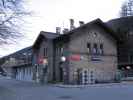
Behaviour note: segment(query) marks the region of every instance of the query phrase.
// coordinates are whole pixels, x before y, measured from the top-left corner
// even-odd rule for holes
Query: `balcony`
[[[5,63],[1,66],[4,67],[13,67],[17,66],[28,65],[32,63],[32,60],[30,59],[12,59],[14,60],[9,60],[5,61]]]

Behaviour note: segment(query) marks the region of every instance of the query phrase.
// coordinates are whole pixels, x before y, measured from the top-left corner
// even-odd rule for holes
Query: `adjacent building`
[[[32,69],[32,47],[28,47],[26,48],[25,48],[9,55],[2,58],[1,59],[3,63],[2,62],[1,66],[4,70],[6,73],[8,77],[18,80],[28,81],[32,81],[33,76],[32,72],[33,74]]]
[[[133,44],[132,46],[133,42],[133,16],[129,16],[131,17],[125,17],[114,19],[111,20],[106,23],[110,28],[111,29],[114,31],[121,41],[121,42],[118,43],[118,47],[116,48],[118,48],[117,52],[118,50],[118,70],[119,68],[122,72],[122,76],[125,77],[133,77]]]
[[[33,77],[35,78],[32,78],[36,81],[39,81],[40,79],[40,77],[42,73],[41,73],[43,68],[42,68],[41,64],[42,66],[42,60],[46,59],[48,62],[48,81],[53,81],[54,79],[53,80],[54,76],[53,78],[54,73],[53,75],[54,71],[54,66],[53,68],[55,60],[54,55],[55,55],[54,52],[55,51],[54,48],[54,41],[52,41],[60,35],[60,34],[53,33],[49,32],[45,32],[41,31],[33,46],[33,67],[34,65],[33,73]]]

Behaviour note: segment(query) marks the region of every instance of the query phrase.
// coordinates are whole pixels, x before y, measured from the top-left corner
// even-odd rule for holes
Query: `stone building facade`
[[[39,61],[41,60],[45,60],[43,59],[47,60],[48,64],[47,74],[48,78],[47,82],[48,81],[50,81],[54,80],[53,77],[54,76],[53,73],[54,73],[53,70],[54,66],[53,68],[54,64],[54,46],[53,39],[59,36],[59,34],[57,34],[49,32],[45,32],[41,31],[33,46],[33,55],[34,53],[33,58],[33,78],[34,80],[39,82],[41,79],[41,74],[44,74],[42,73],[41,72],[43,65],[42,63],[44,63]]]
[[[117,69],[117,38],[114,34],[112,30],[111,30],[99,19],[98,19],[83,25],[77,28],[75,28],[69,31],[62,35],[61,34],[46,32],[41,32],[33,46],[34,54],[34,64],[38,64],[39,66],[39,63],[37,62],[40,57],[48,60],[48,70],[47,74],[48,80],[49,81],[63,82],[67,84],[89,84],[97,82],[107,82],[114,81]],[[63,62],[62,58],[64,58]],[[35,75],[36,77],[36,72]]]

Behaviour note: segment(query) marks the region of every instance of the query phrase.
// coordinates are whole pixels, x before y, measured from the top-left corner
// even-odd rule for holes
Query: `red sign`
[[[40,57],[38,59],[38,64],[48,64],[48,60],[46,58]]]
[[[71,55],[70,58],[70,60],[77,61],[81,60],[81,56],[79,55]]]
[[[41,64],[43,64],[43,57],[39,57],[38,59],[38,63]]]

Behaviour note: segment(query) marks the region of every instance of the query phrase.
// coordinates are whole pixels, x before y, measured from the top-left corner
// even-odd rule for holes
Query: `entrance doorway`
[[[78,84],[83,84],[83,85],[87,84],[91,84],[95,83],[95,78],[94,71],[93,70],[85,69],[79,69],[77,70],[78,76]]]
[[[59,67],[59,74],[60,82],[63,82],[63,68],[61,67]]]

